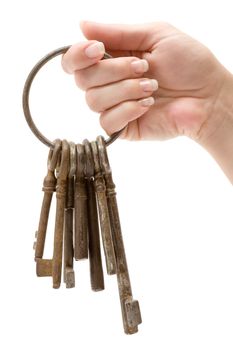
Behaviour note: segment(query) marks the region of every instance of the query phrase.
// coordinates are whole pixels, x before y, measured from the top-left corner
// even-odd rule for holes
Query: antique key
[[[83,143],[85,151],[86,164],[85,169],[85,173],[87,189],[88,222],[89,244],[90,273],[91,285],[93,291],[100,291],[104,289],[104,279],[101,256],[100,245],[99,229],[98,218],[97,206],[94,187],[94,166],[91,146],[88,140],[84,140]]]
[[[36,270],[37,276],[41,277],[48,276],[52,276],[52,259],[43,259],[44,248],[49,215],[53,193],[56,189],[57,180],[55,176],[55,170],[60,152],[61,148],[61,140],[55,140],[54,150],[50,149],[48,157],[47,166],[48,169],[46,177],[44,179],[43,186],[44,196],[41,209],[38,231],[36,233],[35,252]]]
[[[99,218],[102,236],[103,245],[104,249],[106,263],[107,273],[111,275],[116,273],[116,261],[113,243],[111,231],[110,221],[107,202],[105,181],[101,171],[99,159],[98,149],[96,143],[92,141],[91,145],[94,162],[95,175],[94,176],[94,183],[97,200],[98,206]]]
[[[79,143],[76,147],[77,151],[77,166],[76,170],[75,193],[75,243],[74,252],[76,260],[87,259],[88,257],[88,234],[87,211],[87,199],[86,184],[84,176],[85,160],[84,146]]]
[[[108,159],[106,147],[116,140],[124,129],[118,131],[105,140],[100,136],[94,141],[90,143],[87,139],[81,144],[68,143],[67,140],[52,142],[39,131],[32,118],[29,106],[29,94],[33,80],[38,72],[50,59],[66,52],[70,48],[67,46],[53,51],[40,60],[32,69],[25,83],[23,94],[23,107],[26,120],[30,128],[37,138],[46,145],[50,147],[50,151],[48,159],[48,172],[43,185],[44,197],[41,209],[39,225],[36,235],[35,250],[35,258],[38,276],[51,276],[53,280],[53,288],[60,288],[63,262],[63,279],[67,288],[75,287],[75,278],[73,266],[73,260],[90,259],[90,277],[92,290],[99,291],[104,289],[104,277],[102,263],[100,242],[102,242],[106,262],[107,274],[117,274],[117,279],[125,334],[131,334],[136,333],[141,322],[141,315],[138,301],[133,299],[132,292],[124,247],[117,204],[115,188]],[[54,246],[52,259],[44,259],[43,256],[50,208],[53,193],[56,189],[56,213],[54,235]],[[106,52],[103,58],[112,58]],[[100,240],[100,228],[102,240]]]
[[[66,201],[65,212],[65,217],[64,240],[64,280],[67,288],[71,288],[75,287],[75,276],[73,266],[74,251],[73,248],[73,239],[74,217],[74,185],[76,170],[76,145],[72,142],[69,143],[70,151],[70,167],[68,176],[67,189]]]
[[[59,169],[57,181],[56,192],[57,203],[56,208],[55,228],[54,237],[54,247],[52,268],[53,288],[60,288],[61,279],[62,261],[63,239],[64,213],[66,200],[67,183],[67,179],[69,170],[69,145],[67,141],[63,139],[62,144],[61,163]]]
[[[121,303],[123,321],[125,332],[128,334],[132,334],[138,331],[138,325],[142,322],[141,317],[139,305],[138,301],[133,300],[131,286],[127,264],[123,240],[122,235],[119,215],[116,196],[115,185],[112,178],[112,174],[108,159],[107,152],[104,140],[102,136],[98,136],[97,141],[101,169],[104,175],[106,186],[108,205],[109,213],[116,256],[117,275],[120,299]]]

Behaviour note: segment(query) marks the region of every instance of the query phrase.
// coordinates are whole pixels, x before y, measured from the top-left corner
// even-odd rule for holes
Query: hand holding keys
[[[142,322],[138,301],[133,300],[131,287],[124,247],[116,198],[115,186],[112,179],[112,175],[108,159],[106,147],[116,140],[122,130],[118,131],[105,141],[102,136],[97,137],[96,141],[91,142],[84,140],[82,144],[58,140],[52,142],[48,139],[37,129],[30,112],[28,99],[32,82],[39,69],[52,58],[67,51],[68,47],[64,47],[49,54],[37,63],[30,73],[26,81],[23,96],[23,105],[25,117],[29,126],[38,139],[50,147],[47,168],[47,173],[43,185],[44,196],[40,216],[39,225],[34,246],[35,252],[36,270],[39,277],[52,277],[53,288],[59,289],[62,278],[62,264],[63,266],[63,280],[68,288],[75,288],[75,281],[74,260],[90,259],[90,279],[92,291],[104,291],[104,277],[100,245],[100,231],[101,233],[102,241],[105,258],[107,274],[112,275],[116,274],[118,283],[124,330],[126,334],[135,334],[138,330],[138,325]],[[56,210],[54,234],[54,241],[52,258],[48,259],[43,258],[47,227],[53,192],[56,192]],[[103,58],[112,58],[107,53]]]

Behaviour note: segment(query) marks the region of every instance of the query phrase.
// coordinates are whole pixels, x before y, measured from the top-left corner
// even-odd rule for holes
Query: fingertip
[[[82,31],[84,30],[85,26],[88,21],[86,20],[80,20],[79,22],[79,26]]]
[[[105,52],[105,48],[103,43],[99,41],[93,40],[88,40],[88,41],[77,43],[71,46],[67,52],[62,56],[62,66],[65,72],[69,74],[73,74],[76,70],[80,70],[88,67],[100,61],[103,57]]]
[[[106,133],[109,137],[113,134],[115,129],[115,125],[112,125],[112,123],[109,124],[106,117],[104,112],[99,115],[99,123],[101,127]]]
[[[150,97],[142,99],[138,101],[140,105],[144,108],[148,108],[152,106],[153,104],[154,106],[155,101],[154,97],[150,96]]]
[[[101,127],[105,130],[108,135],[114,133],[118,130],[122,129],[131,122],[139,118],[147,112],[154,103],[155,101],[153,97],[150,97],[139,100],[126,101],[120,104],[101,113],[100,118],[100,123]]]
[[[61,62],[62,67],[64,71],[68,74],[72,74],[73,72],[71,69],[67,60],[67,53],[66,53],[62,55]]]
[[[98,25],[98,23],[93,21],[85,20],[81,20],[79,23],[80,28],[83,33],[88,40],[89,36],[89,32],[90,30],[92,31],[91,25],[92,26]],[[92,38],[94,38],[93,36]]]
[[[90,59],[97,59],[95,60],[101,59],[104,55],[105,51],[105,47],[103,43],[99,41],[97,41],[93,43],[86,47],[84,51],[86,56]]]

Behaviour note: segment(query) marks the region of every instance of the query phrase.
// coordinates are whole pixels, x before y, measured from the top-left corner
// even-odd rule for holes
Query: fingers
[[[80,27],[87,39],[95,39],[104,42],[107,48],[113,50],[148,50],[152,46],[154,41],[153,34],[156,29],[156,23],[151,23],[135,25],[113,24],[105,24],[87,21],[80,22]]]
[[[74,45],[63,55],[62,62],[62,66],[64,70],[68,73],[72,74],[76,70],[84,69],[96,63],[101,60],[105,52],[105,48],[103,43],[95,40],[91,40],[84,42],[78,43]]]
[[[145,59],[141,60],[135,57],[118,57],[120,58],[109,59],[100,61],[95,65],[80,71],[75,71],[75,79],[77,86],[84,90],[94,87],[104,85],[125,79],[141,77],[144,73],[148,71],[149,67],[148,63]]]
[[[108,135],[110,135],[119,130],[123,128],[129,123],[138,118],[148,111],[155,101],[153,97],[148,97],[148,98],[135,101],[127,101],[122,103],[111,109],[104,112],[100,115],[100,123],[102,127]]]
[[[111,108],[125,101],[136,100],[148,97],[152,95],[152,93],[158,89],[158,82],[153,79],[128,79],[112,84],[106,85],[101,87],[93,88],[87,90],[86,95],[86,100],[88,105],[93,111],[98,112],[102,112]]]

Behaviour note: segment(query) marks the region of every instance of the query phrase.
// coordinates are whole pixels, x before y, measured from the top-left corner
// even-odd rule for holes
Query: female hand
[[[81,28],[88,41],[73,45],[63,57],[63,66],[66,72],[74,74],[77,85],[86,91],[86,100],[91,109],[100,113],[100,123],[107,133],[111,134],[127,126],[121,137],[133,140],[146,139],[165,139],[174,137],[178,135],[185,135],[199,141],[206,139],[218,128],[222,121],[221,117],[217,111],[218,99],[231,76],[228,71],[221,65],[210,51],[200,43],[167,23],[152,23],[140,25],[116,25],[100,24],[92,22],[81,22]],[[115,58],[101,61],[105,49]]]

